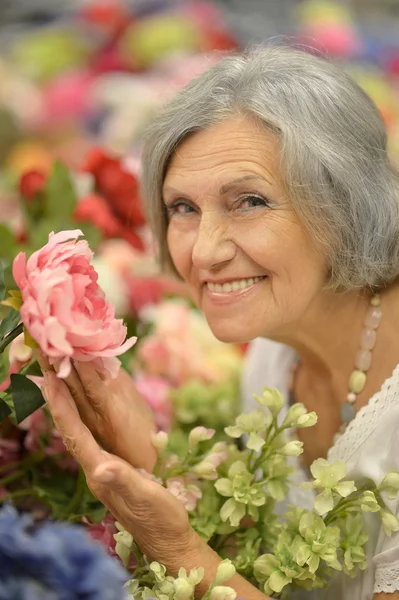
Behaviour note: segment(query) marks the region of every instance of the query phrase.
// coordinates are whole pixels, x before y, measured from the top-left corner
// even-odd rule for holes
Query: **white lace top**
[[[382,387],[357,414],[344,433],[329,451],[328,460],[342,459],[348,467],[348,478],[354,480],[368,476],[378,484],[390,470],[399,470],[399,364],[391,376],[384,383]],[[390,537],[386,536],[381,526],[378,516],[372,513],[365,513],[366,524],[369,534],[367,553],[369,568],[353,580],[339,572],[327,592],[320,593],[317,598],[332,600],[371,600],[374,593],[391,593],[399,589],[399,531]],[[248,358],[242,381],[242,386],[244,410],[252,410],[257,405],[252,394],[259,393],[264,385],[278,388],[287,398],[291,366],[295,356],[292,349],[266,339],[258,339],[251,343],[248,353]],[[294,490],[287,500],[289,504],[308,506],[310,498],[304,490]],[[399,517],[399,500],[391,501],[384,497],[388,507]],[[298,464],[298,481],[304,476]],[[316,598],[305,593],[301,598]]]

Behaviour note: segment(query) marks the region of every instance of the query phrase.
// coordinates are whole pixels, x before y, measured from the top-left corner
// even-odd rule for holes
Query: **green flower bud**
[[[161,582],[165,579],[166,571],[166,567],[160,563],[155,561],[153,561],[150,565],[150,569],[154,574],[155,578],[157,582]]]
[[[316,412],[312,411],[312,412],[299,416],[296,423],[296,427],[299,428],[306,428],[314,426],[317,423],[318,419]]]
[[[399,471],[390,471],[385,477],[381,483],[379,487],[379,491],[387,491],[389,499],[395,499],[398,494],[399,488]]]
[[[177,600],[190,600],[191,596],[192,596],[194,591],[194,587],[187,579],[183,578],[179,578],[174,581],[175,593],[174,598]]]
[[[210,596],[210,600],[235,600],[237,596],[236,592],[232,588],[224,586],[215,586],[212,590]]]
[[[156,433],[153,432],[151,435],[151,440],[152,444],[157,450],[164,451],[166,448],[168,444],[168,435],[165,431],[160,431]]]
[[[385,531],[386,535],[391,536],[392,533],[398,531],[399,527],[399,523],[398,520],[394,514],[388,510],[384,509],[381,509],[380,514],[384,531]]]
[[[305,407],[302,403],[294,403],[289,409],[284,420],[283,425],[286,426],[293,427],[297,426],[297,423],[299,418],[307,415],[307,411]]]
[[[215,433],[215,429],[208,429],[202,426],[198,426],[191,430],[189,436],[188,441],[188,445],[190,450],[197,446],[200,442],[204,441],[209,440],[213,437]]]
[[[380,509],[380,505],[379,505],[373,492],[369,490],[366,490],[363,495],[360,501],[360,503],[362,511],[367,512],[378,512]]]
[[[267,387],[262,388],[262,396],[256,395],[255,394],[255,398],[259,404],[269,409],[270,413],[274,416],[277,416],[283,407],[285,403],[284,397],[279,390],[273,388]]]
[[[217,585],[219,585],[230,579],[235,573],[235,567],[229,559],[225,559],[219,564],[216,575],[214,583]]]
[[[288,443],[284,446],[278,449],[277,452],[285,456],[299,456],[303,451],[303,442],[297,441],[295,440]]]

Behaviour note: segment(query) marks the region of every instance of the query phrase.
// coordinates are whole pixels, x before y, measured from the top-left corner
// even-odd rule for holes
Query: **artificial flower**
[[[315,499],[315,508],[320,514],[324,514],[332,510],[334,505],[333,496],[334,491],[342,497],[346,497],[357,489],[353,481],[340,481],[347,475],[347,467],[343,461],[338,460],[331,464],[326,459],[320,458],[313,462],[310,468],[312,474],[314,478],[314,482],[307,482],[302,484],[303,488],[323,490]]]
[[[25,515],[19,516],[14,508],[7,506],[0,511],[0,600],[13,600],[28,597],[34,600],[47,600],[64,597],[70,600],[120,600],[122,588],[127,579],[127,575],[118,562],[111,558],[99,544],[91,540],[86,532],[80,526],[50,522],[34,524],[32,517]]]
[[[237,461],[230,466],[228,473],[228,477],[219,479],[215,483],[215,488],[221,495],[229,498],[222,507],[220,513],[221,518],[224,522],[228,520],[232,526],[238,526],[242,518],[247,514],[253,518],[258,518],[258,508],[266,503],[266,494],[264,486],[260,483],[254,483],[254,476],[248,470],[246,465],[241,461]]]
[[[59,362],[58,376],[67,377],[71,370],[71,360],[91,361],[97,370],[111,377],[116,377],[121,363],[116,357],[133,346],[137,338],[125,340],[127,331],[122,320],[115,319],[113,307],[107,303],[104,294],[97,284],[97,275],[90,262],[93,255],[86,241],[76,241],[82,234],[80,230],[50,233],[48,244],[30,256],[27,262],[25,253],[18,254],[13,263],[13,276],[21,292],[23,303],[20,310],[22,320],[26,329],[40,347],[41,351],[49,357],[50,365]]]

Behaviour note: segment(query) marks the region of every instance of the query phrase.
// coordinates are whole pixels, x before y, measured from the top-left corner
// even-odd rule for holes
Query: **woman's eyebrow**
[[[219,190],[220,196],[226,193],[232,188],[240,183],[251,180],[258,180],[265,181],[271,185],[270,181],[259,175],[251,174],[233,180],[228,183],[221,186]],[[166,186],[163,190],[163,194],[170,192],[170,193],[181,194],[181,192],[175,188],[171,186]]]
[[[230,189],[236,185],[245,181],[254,180],[260,180],[265,181],[271,185],[271,182],[259,175],[246,175],[246,176],[232,180],[232,181],[220,187],[219,193],[222,195],[229,191]]]

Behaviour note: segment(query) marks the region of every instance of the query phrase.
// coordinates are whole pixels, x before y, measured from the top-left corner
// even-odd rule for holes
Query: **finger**
[[[41,369],[43,374],[48,371],[54,371],[54,370],[53,366],[51,366],[46,356],[39,350],[34,350],[34,355]]]
[[[106,414],[107,401],[109,400],[110,394],[107,385],[108,381],[101,378],[92,364],[88,362],[75,362],[74,367],[79,378],[80,382],[85,394],[85,399],[89,406],[93,409],[101,416],[105,416]]]
[[[45,385],[44,392],[48,407],[52,416],[54,423],[62,438],[67,449],[82,466],[87,476],[90,475],[99,465],[107,460],[105,454],[98,445],[90,431],[82,421],[75,403],[65,382],[58,378],[54,372],[50,370],[45,372]]]
[[[72,364],[71,371],[68,377],[65,378],[64,381],[68,387],[73,398],[84,421],[87,422],[90,417],[90,413],[93,411],[88,401],[84,387],[76,370]],[[57,372],[57,366],[56,369]]]

